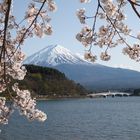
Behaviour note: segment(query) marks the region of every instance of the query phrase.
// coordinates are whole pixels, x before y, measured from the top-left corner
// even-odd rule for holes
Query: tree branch
[[[4,60],[5,59],[6,51],[6,40],[7,30],[9,18],[10,13],[11,3],[12,0],[8,0],[7,3],[7,10],[5,15],[4,26],[4,33],[2,47],[1,54],[1,58],[2,56]],[[4,79],[6,82],[6,64],[4,61]]]
[[[36,15],[36,16],[32,22],[26,30],[23,35],[19,43],[16,48],[15,52],[13,53],[11,57],[13,56],[20,46],[26,35],[30,29],[37,19],[39,15],[47,0],[44,0],[44,1],[41,6],[37,14]]]
[[[138,17],[140,20],[140,14],[137,10],[135,6],[136,4],[130,0],[127,1],[130,3],[130,4],[135,13]],[[140,6],[140,5],[139,4],[139,6]]]

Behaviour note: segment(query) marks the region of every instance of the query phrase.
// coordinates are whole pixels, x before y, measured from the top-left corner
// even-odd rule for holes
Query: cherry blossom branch
[[[85,59],[87,59],[91,61],[95,60],[95,55],[92,55],[91,50],[93,46],[93,45],[98,46],[102,48],[107,45],[105,52],[101,53],[100,58],[105,61],[109,60],[111,56],[107,54],[108,47],[109,48],[115,47],[119,44],[126,44],[124,45],[128,46],[123,48],[123,53],[128,55],[131,59],[138,61],[140,60],[140,45],[138,44],[130,45],[126,40],[127,37],[131,37],[140,40],[140,32],[136,37],[130,34],[131,30],[125,23],[124,21],[126,17],[124,14],[123,9],[126,5],[128,1],[122,0],[118,0],[114,1],[108,0],[98,0],[97,11],[96,9],[95,16],[97,13],[97,15],[93,22],[93,29],[88,26],[83,27],[81,31],[76,36],[77,40],[81,42],[86,48],[90,47],[88,54],[86,51],[85,55]],[[77,16],[82,24],[85,24],[86,22],[85,20],[87,16],[85,16],[85,9],[81,9],[77,11]],[[139,18],[140,16],[140,15],[137,9],[136,10],[136,6],[140,6],[138,2],[139,1],[132,0],[128,0],[132,7],[134,12],[136,13]],[[96,26],[97,18],[105,20],[106,22],[105,24],[99,27],[99,31],[98,32],[95,26]],[[87,3],[91,0],[80,0],[82,4],[83,3]],[[98,12],[99,9],[101,9],[101,12]]]
[[[28,11],[26,13],[28,18],[24,18],[20,23],[19,26],[17,23],[14,16],[12,15],[11,10],[11,4],[12,0],[8,0],[6,1],[2,1],[0,2],[1,8],[0,17],[1,15],[0,21],[1,25],[0,28],[4,28],[5,29],[0,29],[0,44],[2,44],[0,47],[0,93],[5,91],[9,95],[12,100],[14,104],[19,110],[22,114],[26,116],[29,120],[33,120],[36,119],[39,121],[44,121],[48,118],[47,117],[45,113],[35,108],[36,104],[35,99],[31,99],[31,93],[27,90],[20,90],[17,82],[13,86],[13,79],[18,80],[23,80],[26,74],[26,69],[22,64],[23,61],[25,57],[24,52],[23,54],[20,48],[20,47],[24,40],[28,37],[33,37],[34,34],[39,37],[42,37],[43,34],[50,35],[51,35],[52,31],[51,27],[49,24],[45,25],[45,21],[47,24],[50,20],[50,19],[47,13],[47,10],[42,10],[46,2],[48,10],[48,11],[52,11],[56,10],[56,6],[54,1],[53,0],[47,1],[49,0],[36,0],[42,3],[39,9],[35,7],[35,5],[31,3],[28,7]],[[0,113],[0,123],[3,124],[7,124],[8,122],[8,117],[10,114],[11,110],[5,104],[6,98],[4,97],[0,97]],[[26,19],[29,23],[29,24],[27,28],[25,26],[19,27]],[[43,23],[39,21],[38,22],[39,15],[43,22]],[[15,94],[15,96],[12,96],[13,91]],[[41,25],[44,23],[43,27]],[[15,33],[16,37],[14,38]]]
[[[24,33],[17,47],[16,48],[15,52],[12,54],[14,55],[20,46],[26,35],[29,31],[30,29],[33,25],[37,19],[39,15],[45,4],[47,0],[44,0],[44,1],[41,6],[33,21],[31,23]],[[12,56],[11,55],[11,57],[12,57]]]
[[[140,14],[137,10],[135,6],[135,5],[140,6],[140,5],[139,5],[135,3],[131,0],[128,0],[128,1],[130,4],[132,8],[138,17],[139,18],[140,18]]]

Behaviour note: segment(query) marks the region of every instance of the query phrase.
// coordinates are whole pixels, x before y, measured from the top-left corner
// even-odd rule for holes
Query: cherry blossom
[[[82,24],[85,24],[85,20],[86,18],[85,13],[85,9],[83,7],[82,9],[78,9],[76,15],[77,13],[77,16]]]
[[[13,110],[5,105],[6,103],[6,98],[4,97],[0,97],[0,123],[3,124],[7,124],[8,123],[8,119],[10,115],[13,111]]]
[[[19,110],[21,115],[24,115],[30,120],[38,119],[36,120],[40,121],[45,121],[47,119],[47,115],[43,112],[35,108],[36,104],[36,103],[35,99],[32,99],[31,96],[30,92],[27,90],[21,90],[18,88],[18,84],[16,83],[15,83],[12,88],[13,88],[13,91],[15,91],[17,95],[16,96],[14,99],[14,107],[18,109]]]
[[[132,59],[137,60],[135,61],[140,61],[140,45],[138,44],[134,44],[133,47],[126,47],[123,49],[123,53],[127,55]]]
[[[111,56],[106,53],[108,52],[102,52],[100,56],[101,60],[106,61],[110,60],[110,58]]]
[[[91,60],[92,58],[92,51],[93,49],[95,55],[95,52],[96,47],[98,47],[106,51],[100,53],[100,59],[104,61],[107,61],[111,59],[111,55],[108,55],[108,51],[111,49],[120,45],[124,47],[123,49],[123,53],[128,56],[132,59],[138,61],[140,60],[140,57],[139,44],[131,44],[133,43],[128,41],[131,39],[136,39],[138,42],[140,39],[140,33],[133,35],[133,30],[127,25],[125,21],[127,17],[125,14],[125,6],[130,5],[135,14],[140,18],[140,15],[138,9],[140,5],[138,1],[132,0],[97,0],[96,2],[92,1],[96,9],[95,13],[93,15],[89,16],[86,15],[86,9],[82,8],[77,10],[76,14],[81,24],[83,24],[86,26],[76,35],[76,39],[80,42],[81,42],[84,47],[86,47],[85,54],[85,59]],[[88,20],[93,20],[93,24],[92,27],[88,26]],[[80,0],[81,3],[87,3],[91,1],[85,0]]]
[[[90,60],[92,62],[96,62],[94,61],[98,58],[97,57],[89,52],[85,52],[84,57],[86,60]]]

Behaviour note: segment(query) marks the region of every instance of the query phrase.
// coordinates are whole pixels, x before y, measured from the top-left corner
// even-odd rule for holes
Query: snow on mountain
[[[27,58],[24,62],[26,64],[31,64],[47,66],[54,66],[62,64],[83,64],[88,63],[86,64],[90,63],[88,62],[78,55],[73,53],[67,49],[59,45],[51,45],[49,46],[48,46],[44,48],[38,52],[34,54]]]

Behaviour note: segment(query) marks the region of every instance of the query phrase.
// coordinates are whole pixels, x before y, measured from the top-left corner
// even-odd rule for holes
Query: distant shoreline
[[[63,96],[59,97],[40,97],[35,99],[39,101],[42,100],[53,100],[66,99],[78,99],[82,98],[80,99],[85,98],[90,98],[87,96]]]

